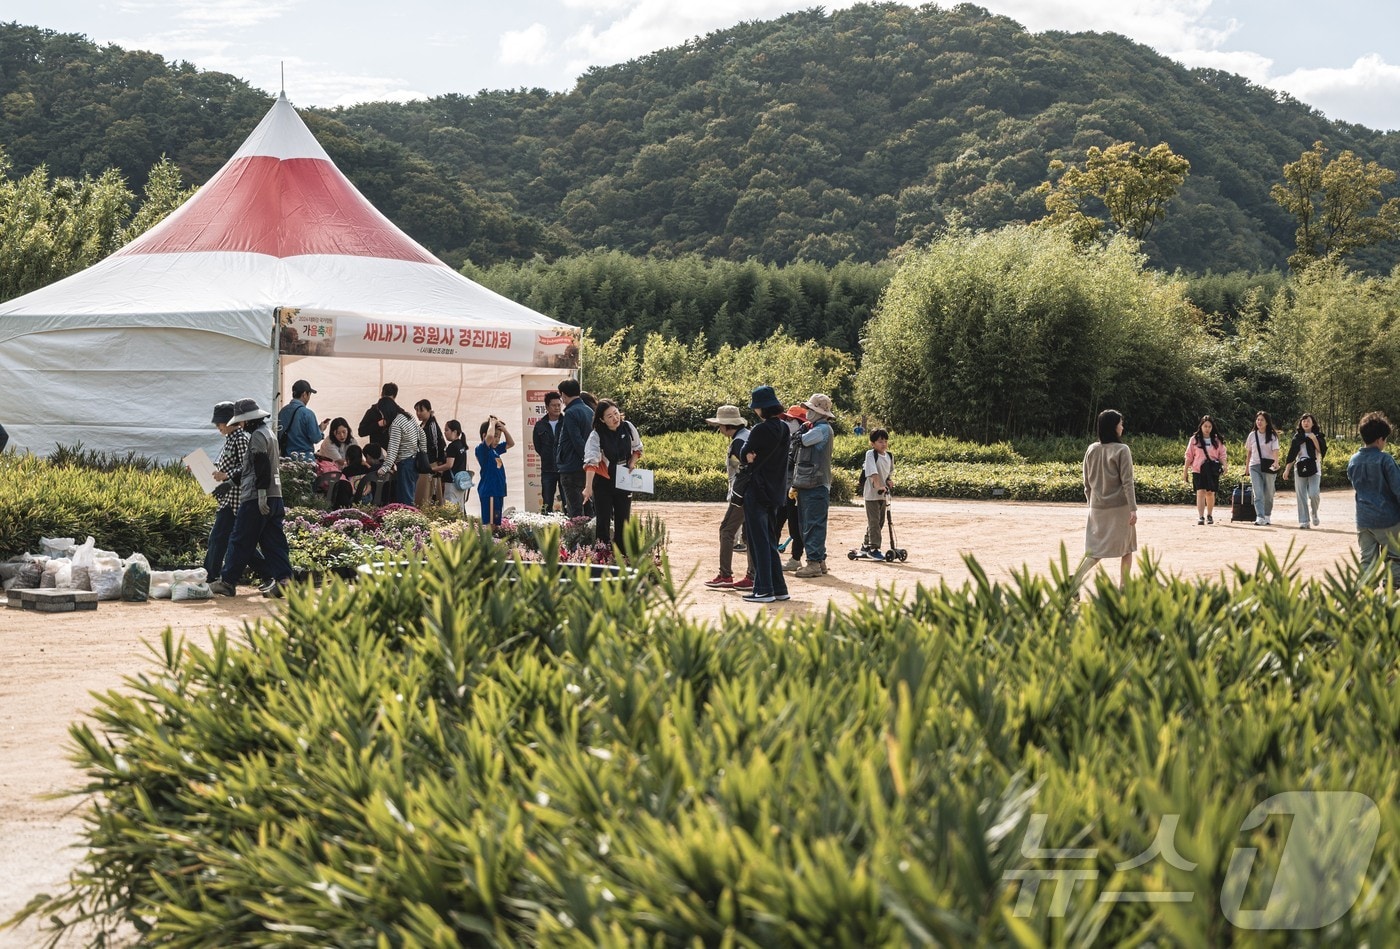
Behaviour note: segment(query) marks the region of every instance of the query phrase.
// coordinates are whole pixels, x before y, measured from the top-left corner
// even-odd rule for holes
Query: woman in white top
[[[594,426],[585,444],[583,456],[585,480],[582,496],[585,501],[592,499],[594,503],[597,541],[606,545],[621,544],[623,526],[630,517],[631,505],[631,491],[617,487],[618,470],[630,472],[642,455],[642,440],[634,426],[623,419],[620,409],[611,401],[601,400],[595,411]]]
[[[1255,525],[1265,526],[1270,524],[1275,492],[1275,479],[1278,469],[1279,441],[1277,433],[1267,412],[1260,411],[1256,414],[1254,429],[1245,437],[1246,464],[1253,488],[1256,516]]]
[[[316,454],[317,458],[332,462],[341,469],[347,464],[346,449],[358,443],[351,432],[347,419],[341,417],[333,419],[328,429],[327,436],[317,447]]]

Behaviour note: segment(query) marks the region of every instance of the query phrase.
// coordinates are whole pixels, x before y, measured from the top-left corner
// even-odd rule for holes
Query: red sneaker
[[[752,591],[753,587],[753,579],[747,576],[731,582],[730,588],[744,593],[748,593]]]
[[[730,575],[719,574],[711,580],[704,583],[707,588],[714,589],[727,589],[734,586],[734,578]]]

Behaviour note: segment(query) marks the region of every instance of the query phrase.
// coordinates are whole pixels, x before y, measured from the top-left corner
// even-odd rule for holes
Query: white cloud
[[[181,3],[173,5],[172,16],[175,20],[189,24],[198,29],[236,29],[256,26],[267,21],[279,19],[292,10],[297,4],[292,0],[200,0],[200,3]]]
[[[548,60],[549,49],[547,28],[542,24],[537,22],[523,30],[509,31],[501,35],[499,43],[499,59],[501,63],[509,65],[536,65]]]
[[[1172,58],[1189,68],[1206,68],[1219,70],[1243,76],[1257,85],[1268,85],[1273,71],[1273,60],[1260,54],[1252,52],[1230,52],[1218,50],[1192,50],[1170,54]]]
[[[1400,65],[1387,63],[1379,54],[1370,54],[1359,58],[1348,68],[1316,68],[1300,69],[1274,78],[1267,84],[1313,106],[1329,116],[1383,130],[1400,129],[1400,108],[1396,99],[1396,91],[1400,86]]]
[[[981,4],[991,11],[1010,17],[1035,33],[1049,30],[1111,32],[1121,34],[1163,52],[1193,49],[1213,49],[1223,43],[1238,27],[1233,20],[1216,27],[1207,16],[1212,0],[989,0]]]
[[[565,47],[577,54],[577,58],[592,65],[611,65],[682,43],[692,38],[732,26],[738,22],[779,16],[793,9],[792,0],[681,0],[564,0],[571,6],[592,11],[602,23],[590,23],[577,30],[565,40]],[[622,14],[609,20],[612,13]]]

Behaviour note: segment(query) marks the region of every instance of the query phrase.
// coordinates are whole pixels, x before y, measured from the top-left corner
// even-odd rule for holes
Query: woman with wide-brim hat
[[[733,573],[733,559],[736,538],[741,536],[745,522],[742,498],[736,499],[733,493],[734,480],[742,463],[742,458],[749,434],[747,421],[738,406],[725,404],[718,407],[715,416],[706,419],[706,423],[719,431],[726,438],[726,452],[725,457],[727,484],[725,513],[721,521],[719,531],[720,546],[718,574],[704,585],[711,589],[737,589],[745,593],[752,591],[752,551],[746,544],[742,548],[745,554],[746,568],[744,575],[736,580]]]

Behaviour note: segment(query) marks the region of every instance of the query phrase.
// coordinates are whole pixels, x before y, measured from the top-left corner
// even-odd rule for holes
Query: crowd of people
[[[1122,441],[1124,422],[1122,414],[1112,409],[1101,412],[1097,421],[1097,441],[1087,448],[1083,466],[1084,493],[1090,509],[1086,529],[1085,554],[1074,579],[1079,583],[1100,560],[1120,559],[1120,583],[1126,584],[1136,546],[1137,507],[1131,450]],[[1245,468],[1250,482],[1255,526],[1271,526],[1277,477],[1294,482],[1299,530],[1320,526],[1319,510],[1322,461],[1328,452],[1327,440],[1312,413],[1302,414],[1280,464],[1281,439],[1268,412],[1259,411],[1244,442]],[[1355,492],[1356,523],[1362,566],[1368,568],[1383,557],[1396,583],[1400,585],[1400,465],[1384,450],[1392,430],[1388,418],[1381,412],[1369,412],[1361,418],[1357,429],[1364,445],[1349,460],[1346,474]],[[1214,525],[1214,505],[1221,478],[1229,473],[1227,445],[1211,416],[1205,415],[1188,441],[1184,453],[1183,479],[1196,490],[1197,526]]]
[[[217,594],[232,595],[247,571],[263,577],[265,595],[277,596],[291,575],[283,518],[278,456],[315,461],[319,486],[333,503],[465,503],[473,478],[468,459],[474,456],[482,524],[500,525],[507,493],[504,455],[517,444],[506,423],[493,415],[479,425],[479,442],[469,457],[461,423],[454,419],[439,427],[429,400],[415,402],[413,416],[399,406],[397,385],[387,382],[358,425],[359,443],[345,418],[317,420],[308,403],[317,390],[298,379],[273,431],[254,399],[218,403],[212,420],[226,439],[216,467],[218,507],[205,565]],[[814,392],[806,401],[785,407],[771,385],[751,392],[752,426],[738,405],[721,405],[707,423],[724,436],[728,503],[720,523],[718,572],[706,587],[740,592],[748,602],[767,603],[790,598],[786,577],[815,578],[828,574],[827,535],[836,413],[829,395]],[[570,377],[544,396],[545,414],[533,425],[532,442],[541,462],[543,511],[553,511],[556,498],[567,517],[593,516],[600,544],[623,543],[632,505],[631,474],[643,456],[643,438],[614,401],[596,399]],[[1097,419],[1097,438],[1084,455],[1083,482],[1089,513],[1077,583],[1101,560],[1118,559],[1121,583],[1127,584],[1136,547],[1137,504],[1131,450],[1123,440],[1124,418],[1117,410],[1104,410]],[[1259,411],[1244,442],[1244,467],[1252,488],[1254,524],[1271,526],[1277,476],[1294,484],[1299,530],[1319,526],[1321,467],[1328,440],[1312,414],[1302,414],[1286,450],[1268,412]],[[1364,445],[1348,462],[1347,475],[1355,490],[1358,539],[1364,566],[1384,558],[1400,584],[1400,467],[1384,449],[1392,428],[1382,412],[1365,415],[1358,426]],[[1188,439],[1183,456],[1183,480],[1195,489],[1197,526],[1213,525],[1220,480],[1230,473],[1229,449],[1214,419],[1206,414]],[[870,430],[860,489],[868,524],[859,556],[880,559],[881,533],[894,480],[887,430]],[[746,559],[742,574],[733,569],[736,552]]]

